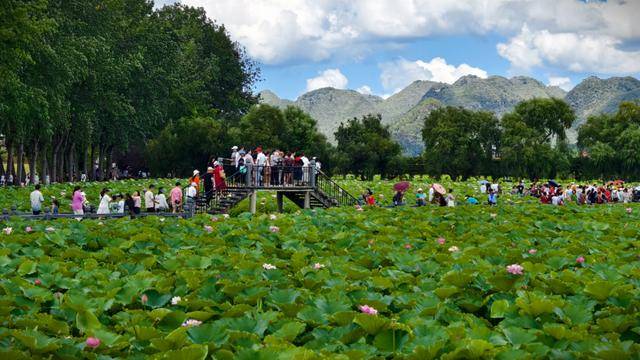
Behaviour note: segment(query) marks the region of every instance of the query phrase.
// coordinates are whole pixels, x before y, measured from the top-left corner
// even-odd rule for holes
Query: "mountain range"
[[[614,77],[607,79],[588,77],[568,92],[557,87],[547,86],[534,78],[519,76],[508,79],[500,76],[484,78],[469,75],[462,77],[452,84],[418,80],[386,99],[377,96],[362,94],[356,91],[327,88],[318,89],[303,94],[294,101],[279,98],[276,94],[268,90],[259,93],[260,102],[282,108],[291,105],[296,106],[308,113],[317,121],[319,130],[333,141],[333,134],[340,124],[351,118],[371,114],[380,114],[384,124],[388,125],[394,137],[402,146],[406,154],[415,155],[420,153],[423,148],[421,134],[424,119],[432,110],[442,106],[459,106],[467,109],[492,111],[499,117],[510,111],[521,101],[536,98],[547,98],[554,97],[563,99],[576,111],[577,119],[569,133],[569,140],[575,140],[577,128],[591,115],[615,112],[620,102],[640,99],[640,80],[632,77]]]

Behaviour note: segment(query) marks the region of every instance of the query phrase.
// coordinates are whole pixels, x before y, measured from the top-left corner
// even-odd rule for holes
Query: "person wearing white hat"
[[[240,158],[240,155],[238,150],[238,146],[234,146],[230,149],[232,150],[231,159],[233,162],[235,167],[237,168],[238,166],[238,162]],[[215,168],[215,165],[214,166]]]
[[[193,171],[193,176],[189,179],[189,183],[195,183],[196,189],[198,192],[200,189],[200,178],[199,174],[201,173],[197,169]]]

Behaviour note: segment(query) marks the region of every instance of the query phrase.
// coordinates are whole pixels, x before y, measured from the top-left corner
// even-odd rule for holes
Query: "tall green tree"
[[[618,111],[614,114],[602,114],[590,117],[578,130],[578,146],[585,159],[582,171],[586,176],[607,177],[618,177],[640,178],[640,128],[640,103],[626,102],[620,104]]]
[[[386,175],[393,161],[397,161],[401,152],[400,145],[393,141],[388,127],[382,124],[380,115],[366,115],[360,119],[354,118],[342,123],[334,134],[337,142],[338,162],[342,172],[354,174],[364,179],[370,179],[376,174]]]
[[[428,172],[439,175],[447,174],[453,177],[461,176],[465,178],[475,175],[497,175],[497,170],[493,157],[498,152],[501,133],[498,120],[492,112],[474,111],[453,107],[446,107],[433,110],[425,119],[422,134],[425,148],[423,156],[427,164]]]
[[[513,112],[504,115],[501,121],[503,131],[500,152],[505,173],[515,176],[533,178],[555,177],[558,172],[567,172],[569,162],[565,144],[566,130],[570,128],[575,118],[575,113],[564,101],[557,99],[534,99],[522,102],[516,106]],[[560,163],[563,167],[557,167]]]

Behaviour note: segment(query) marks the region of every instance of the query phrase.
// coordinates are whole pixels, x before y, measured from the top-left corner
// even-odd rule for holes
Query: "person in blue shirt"
[[[491,190],[489,191],[488,200],[488,204],[492,206],[497,205],[497,194],[495,191]]]
[[[468,195],[467,194],[466,199],[467,204],[474,205],[480,204],[479,203],[479,201],[474,197],[470,195]]]

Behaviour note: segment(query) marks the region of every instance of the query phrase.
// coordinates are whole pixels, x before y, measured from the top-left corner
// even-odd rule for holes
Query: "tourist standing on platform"
[[[105,188],[101,191],[100,196],[100,203],[97,212],[97,214],[101,215],[105,215],[110,213],[110,204],[112,200],[112,199],[109,195],[109,190]]]
[[[38,215],[41,213],[42,209],[42,205],[44,201],[43,195],[40,191],[40,185],[36,185],[35,189],[32,193],[31,191],[30,197],[31,207],[33,215]]]
[[[219,194],[222,194],[226,189],[226,181],[225,183],[226,175],[223,167],[221,163],[216,162],[215,165],[216,165],[214,169],[213,170],[213,175],[215,187],[215,191]]]
[[[304,185],[308,184],[310,180],[310,162],[308,158],[306,157],[304,153],[301,153],[300,162],[301,160],[302,170],[302,180]]]
[[[233,165],[237,168],[238,168],[238,162],[240,158],[240,155],[238,150],[238,146],[234,146],[230,149],[232,149],[231,160]]]
[[[203,176],[202,181],[206,199],[208,204],[208,202],[213,198],[214,190],[215,192],[214,172],[214,168],[218,162],[214,161],[212,165],[214,166],[212,167],[208,167],[207,169],[207,173]]]
[[[188,188],[186,190],[186,205],[185,210],[189,211],[190,212],[194,212],[195,210],[195,200],[197,196],[197,190],[196,183],[192,182]]]
[[[176,182],[174,188],[170,191],[171,204],[173,211],[173,213],[180,211],[182,205],[182,201],[183,197],[182,190],[180,182]]]
[[[155,200],[155,196],[153,192],[153,190],[155,187],[152,183],[144,194],[146,211],[149,212],[154,212],[156,203]]]
[[[263,174],[264,168],[266,164],[266,155],[262,152],[262,148],[258,147],[256,150],[256,172],[255,181],[257,186],[263,185]]]
[[[195,183],[197,192],[201,191],[200,190],[200,184],[201,180],[200,178],[200,174],[199,170],[194,170],[193,172],[193,176],[189,179],[189,183]]]

